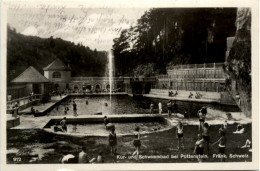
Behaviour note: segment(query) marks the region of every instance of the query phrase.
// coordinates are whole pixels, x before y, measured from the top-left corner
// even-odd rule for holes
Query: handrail
[[[169,66],[168,65],[167,70],[180,69],[189,69],[204,68],[216,68],[216,67],[218,68],[223,66],[225,64],[223,63],[204,63],[202,64],[193,64],[181,65]]]
[[[7,104],[14,103],[22,100],[26,100],[30,98],[35,99],[38,97],[36,96],[40,96],[43,94],[34,94],[36,95],[28,96],[27,96],[20,98],[9,101],[7,101]]]

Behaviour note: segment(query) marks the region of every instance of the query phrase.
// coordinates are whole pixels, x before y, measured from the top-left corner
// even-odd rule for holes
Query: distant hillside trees
[[[33,36],[27,36],[17,33],[16,33],[15,29],[11,29],[8,25],[7,34],[7,77],[8,83],[22,72],[29,66],[34,66],[39,72],[43,73],[42,68],[46,66],[52,62],[55,58],[59,58],[66,64],[70,64],[72,71],[72,76],[104,76],[107,60],[107,53],[102,51],[92,50],[88,47],[86,47],[81,44],[77,44],[57,38],[55,39],[52,37],[46,39]]]

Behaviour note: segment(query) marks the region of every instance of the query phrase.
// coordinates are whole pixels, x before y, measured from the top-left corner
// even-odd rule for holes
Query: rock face
[[[234,98],[235,98],[237,103],[240,108],[247,116],[251,116],[251,58],[251,12],[249,8],[238,8],[237,12],[236,23],[236,33],[234,41],[229,53],[229,55],[225,64],[225,71],[228,77],[226,82],[229,90]]]

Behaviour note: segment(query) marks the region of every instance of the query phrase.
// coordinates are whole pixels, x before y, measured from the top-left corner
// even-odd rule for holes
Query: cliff
[[[240,108],[247,116],[251,116],[251,93],[252,89],[251,80],[251,12],[249,8],[240,8],[237,10],[236,25],[236,32],[234,41],[229,53],[229,55],[225,64],[225,71],[228,77],[226,81],[228,89],[237,103]]]

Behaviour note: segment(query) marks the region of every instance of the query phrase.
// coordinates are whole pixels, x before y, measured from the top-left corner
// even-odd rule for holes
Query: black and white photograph
[[[2,38],[1,43],[1,83],[1,143],[2,164],[6,166],[34,166],[35,170],[39,164],[57,165],[61,168],[80,166],[84,168],[110,164],[115,167],[120,164],[122,169],[128,169],[123,164],[161,164],[161,170],[164,164],[182,164],[184,168],[192,164],[200,166],[207,164],[216,164],[211,169],[224,169],[225,164],[255,164],[259,154],[258,147],[258,119],[259,110],[255,110],[258,105],[258,48],[252,45],[255,38],[254,45],[258,45],[258,23],[254,17],[259,4],[256,0],[257,7],[239,5],[221,6],[201,6],[188,4],[175,6],[173,1],[167,5],[144,5],[121,3],[121,6],[105,1],[96,5],[87,1],[79,3],[46,3],[39,1],[29,2],[3,1],[5,14],[0,16],[7,21],[1,23]]]

